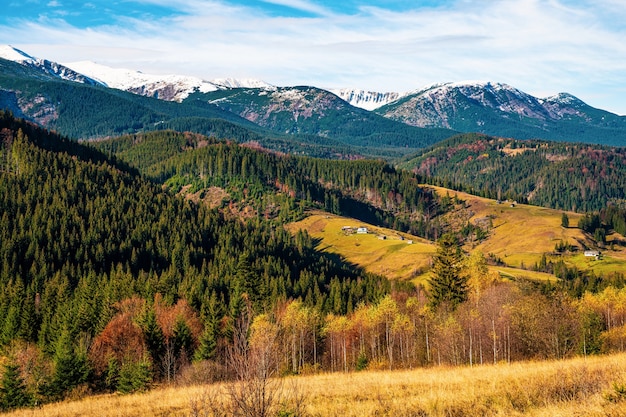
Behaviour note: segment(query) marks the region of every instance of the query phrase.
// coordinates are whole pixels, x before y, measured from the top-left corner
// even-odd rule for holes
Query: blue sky
[[[0,17],[0,43],[12,45],[32,55],[64,63],[89,60],[106,65],[140,70],[147,73],[174,73],[198,76],[205,79],[229,77],[256,78],[277,85],[313,85],[324,88],[354,87],[374,91],[411,91],[435,82],[474,80],[503,82],[540,97],[568,91],[593,106],[626,115],[626,11],[623,0],[498,0],[390,1],[272,0],[259,1],[223,0],[0,0],[4,9]]]

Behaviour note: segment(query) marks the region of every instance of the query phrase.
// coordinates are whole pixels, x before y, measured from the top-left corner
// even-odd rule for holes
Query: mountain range
[[[375,112],[385,117],[415,126],[448,128],[463,132],[476,132],[505,137],[521,139],[541,139],[572,142],[582,142],[615,145],[626,145],[626,117],[591,107],[579,99],[568,93],[562,93],[546,98],[537,98],[507,84],[487,82],[464,82],[436,84],[405,95],[396,100],[376,109]]]
[[[259,80],[218,79],[210,81],[183,75],[153,75],[131,70],[111,68],[91,62],[59,63],[36,58],[9,46],[1,46],[0,58],[20,64],[22,69],[2,65],[0,89],[0,106],[16,114],[75,138],[85,139],[164,128],[180,128],[208,135],[213,133],[205,128],[207,119],[220,119],[254,132],[255,140],[281,151],[296,151],[312,155],[337,157],[372,156],[388,158],[403,156],[460,132],[477,132],[501,137],[604,144],[619,146],[626,144],[626,118],[588,105],[570,94],[562,93],[546,98],[538,98],[506,84],[493,82],[468,82],[435,84],[409,93],[382,93],[353,89],[327,90],[312,86],[278,87]],[[52,86],[56,80],[82,84],[84,88]],[[93,119],[95,110],[102,114],[98,123],[82,123],[81,119]],[[124,95],[122,91],[138,97],[156,98],[161,104]],[[127,110],[118,115],[111,102]],[[79,89],[80,103],[73,103]]]

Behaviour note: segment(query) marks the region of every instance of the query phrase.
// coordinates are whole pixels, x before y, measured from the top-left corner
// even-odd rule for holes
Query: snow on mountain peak
[[[582,101],[576,97],[568,93],[560,93],[540,100],[543,102],[549,102],[556,103],[564,105],[570,105],[582,103]]]
[[[259,80],[250,79],[240,80],[232,78],[219,79],[207,81],[197,77],[171,74],[167,75],[146,74],[140,71],[118,68],[114,68],[88,61],[82,61],[65,64],[69,67],[79,72],[101,81],[109,87],[166,100],[179,102],[187,98],[191,94],[195,92],[205,93],[223,89],[236,88],[265,88],[270,89],[274,87],[269,84]]]
[[[101,81],[109,87],[131,92],[147,96],[151,96],[167,100],[178,101],[182,101],[195,91],[207,92],[219,90],[218,86],[196,77],[176,75],[156,75],[148,74],[138,71],[121,68],[113,68],[90,61],[81,61],[65,64],[69,67],[79,72]]]
[[[7,59],[28,67],[35,68],[49,75],[70,81],[83,83],[92,85],[101,84],[101,83],[70,68],[56,62],[31,56],[20,50],[9,45],[0,45],[0,58]]]
[[[16,48],[15,48],[10,45],[0,45],[0,58],[16,62],[33,62],[37,61],[37,59]]]
[[[404,95],[396,92],[389,92],[385,93],[361,90],[357,89],[343,88],[345,89],[331,89],[330,92],[336,95],[353,106],[368,110],[373,110],[398,99]]]
[[[261,80],[253,79],[245,79],[225,78],[211,79],[211,83],[221,87],[230,88],[258,88],[270,90],[275,90],[276,87]]]

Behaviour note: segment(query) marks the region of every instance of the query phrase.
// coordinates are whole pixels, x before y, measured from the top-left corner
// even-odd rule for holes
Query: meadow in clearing
[[[367,371],[347,373],[328,373],[282,378],[268,386],[276,391],[276,400],[268,415],[333,417],[380,416],[600,416],[626,416],[626,354],[607,356],[581,357],[560,361],[521,362],[469,367],[438,367],[391,371]],[[227,384],[159,388],[143,393],[131,395],[109,395],[90,397],[80,400],[46,405],[40,408],[22,410],[7,414],[7,417],[67,417],[90,416],[110,417],[127,416],[159,417],[170,416],[231,416],[229,390]]]
[[[584,245],[593,248],[596,244],[577,227],[581,214],[568,212],[570,228],[561,227],[562,211],[529,205],[500,202],[438,187],[432,187],[441,195],[455,196],[464,202],[464,207],[455,213],[457,218],[449,221],[477,223],[490,222],[488,237],[480,242],[466,242],[464,249],[469,252],[481,251],[485,256],[490,254],[501,260],[507,266],[490,266],[490,270],[508,278],[525,278],[542,281],[555,280],[554,275],[530,270],[546,254],[549,261],[556,262],[562,259],[569,265],[584,271],[592,271],[598,275],[617,272],[626,274],[626,251],[616,245],[608,244],[602,251],[602,259],[597,261],[583,255]],[[311,212],[307,218],[287,226],[293,233],[299,229],[305,229],[313,237],[320,240],[319,248],[343,256],[347,261],[360,266],[369,272],[382,275],[389,279],[411,279],[415,284],[424,283],[428,279],[431,259],[437,248],[433,242],[408,234],[376,226],[353,219],[321,212]],[[566,242],[576,247],[578,252],[559,255],[552,255],[558,242]],[[365,226],[368,230],[367,234],[348,233],[341,229],[348,226],[354,229]]]

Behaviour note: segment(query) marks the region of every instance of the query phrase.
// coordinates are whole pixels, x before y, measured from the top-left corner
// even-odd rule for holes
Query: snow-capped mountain
[[[194,92],[205,92],[234,88],[254,88],[273,89],[273,86],[263,81],[252,79],[243,79],[225,78],[207,81],[197,77],[170,74],[166,75],[148,74],[133,70],[120,68],[114,68],[88,61],[84,61],[62,64],[34,57],[18,49],[8,45],[0,45],[0,57],[27,66],[38,68],[51,75],[57,76],[63,79],[93,85],[100,85],[125,91],[169,101],[182,101]]]
[[[36,58],[20,50],[9,45],[0,45],[0,58],[16,62],[29,67],[36,68],[47,74],[66,80],[78,82],[91,85],[102,85],[102,83],[68,67],[58,63],[44,59]]]
[[[614,132],[615,128],[621,131],[626,125],[626,118],[590,106],[570,94],[562,93],[546,98],[537,98],[505,83],[479,82],[465,82],[434,84],[408,94],[395,101],[375,110],[375,112],[389,118],[419,127],[442,127],[464,132],[479,132],[499,136],[521,138],[538,138],[568,141],[582,141],[598,143],[606,143],[609,137],[624,136]]]
[[[203,110],[213,112],[219,109],[221,118],[241,118],[269,129],[283,133],[313,134],[322,137],[361,135],[368,130],[370,141],[377,137],[396,142],[400,146],[428,143],[433,138],[416,138],[422,134],[398,127],[397,122],[416,127],[452,129],[457,132],[479,132],[501,137],[547,139],[554,140],[626,145],[626,117],[591,107],[570,94],[562,93],[546,98],[537,98],[507,84],[488,82],[465,82],[434,84],[409,93],[380,93],[349,89],[327,91],[312,87],[276,87],[259,80],[244,80],[225,78],[208,81],[195,77],[176,75],[154,75],[132,70],[111,68],[91,62],[79,62],[63,65],[43,59],[38,59],[10,46],[0,46],[0,57],[12,61],[29,68],[29,75],[39,79],[62,79],[119,89],[143,96],[154,97],[168,101],[186,102],[190,94],[197,93],[193,98],[209,105]],[[0,105],[36,120],[54,119],[60,104],[36,91],[36,100],[15,88],[0,93]],[[372,125],[365,130],[362,121],[366,117]],[[18,74],[13,63],[13,70],[6,66],[5,70]],[[377,131],[384,125],[385,136]],[[408,135],[406,140],[399,138],[403,135]],[[436,134],[446,135],[448,130]]]
[[[137,94],[158,98],[163,100],[180,102],[195,92],[207,93],[208,92],[232,88],[274,88],[269,84],[255,79],[243,80],[229,78],[207,81],[196,77],[179,75],[164,75],[146,74],[142,72],[126,69],[109,67],[89,61],[83,61],[65,64],[76,71],[99,80],[109,87],[131,92]]]
[[[343,89],[333,89],[328,90],[353,106],[362,108],[368,110],[374,110],[398,99],[407,94],[406,93],[388,92],[385,93],[368,91],[356,89],[345,88]]]
[[[444,83],[431,85],[410,93],[386,107],[379,109],[381,113],[390,118],[403,121],[408,124],[424,127],[443,127],[452,128],[458,124],[457,117],[465,118],[465,113],[469,112],[475,115],[478,109],[488,109],[506,114],[541,119],[545,119],[548,115],[538,99],[532,96],[506,84],[486,82],[458,82],[456,83]],[[477,128],[483,126],[485,120],[473,118]]]

